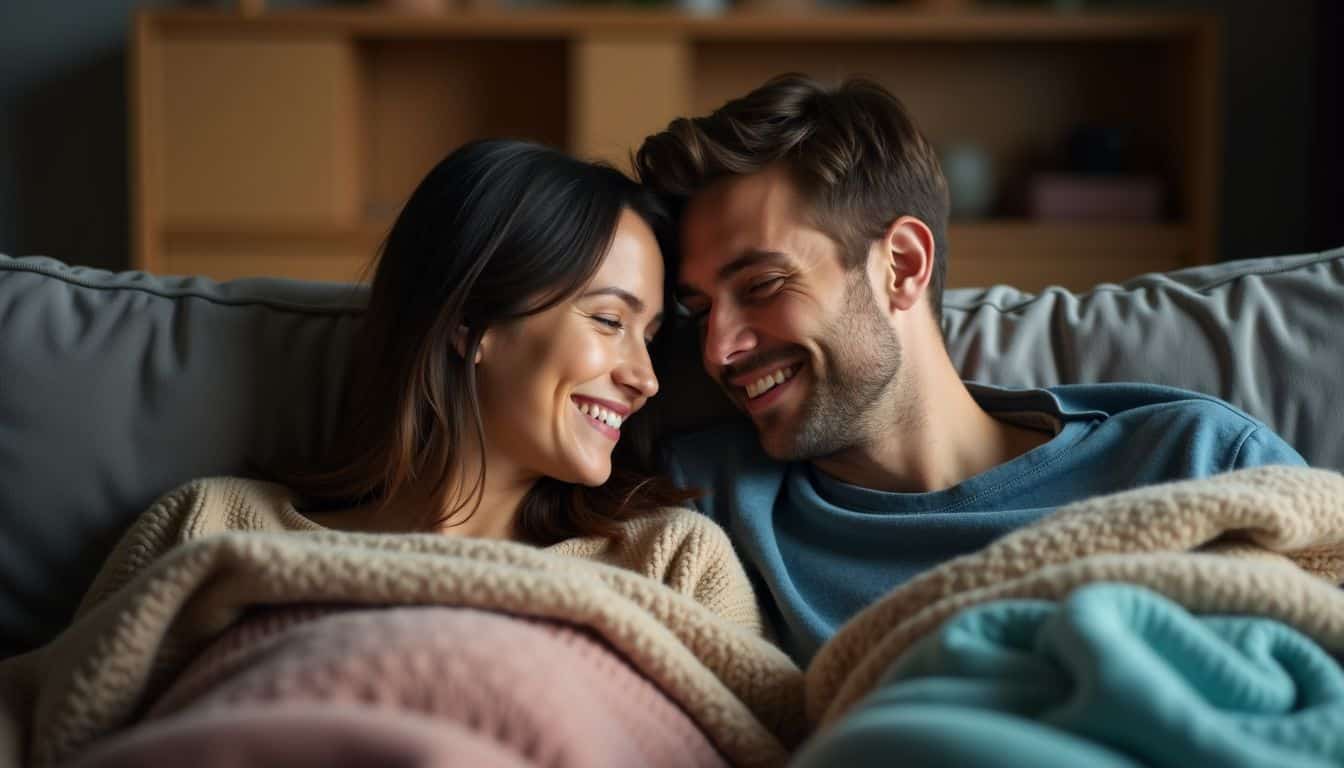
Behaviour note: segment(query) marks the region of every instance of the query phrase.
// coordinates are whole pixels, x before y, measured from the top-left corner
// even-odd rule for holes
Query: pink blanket
[[[190,765],[194,768],[245,766],[721,766],[727,763],[690,718],[598,637],[574,626],[464,608],[424,607],[343,610],[317,607],[261,610],[232,627],[187,668],[136,725],[93,747],[77,764],[82,767]]]

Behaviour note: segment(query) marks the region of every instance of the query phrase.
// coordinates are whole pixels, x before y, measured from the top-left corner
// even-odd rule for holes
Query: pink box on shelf
[[[1035,175],[1030,182],[1029,195],[1029,212],[1032,218],[1052,220],[1113,221],[1156,221],[1162,217],[1162,185],[1156,177],[1135,175],[1095,176],[1068,174],[1044,173]]]

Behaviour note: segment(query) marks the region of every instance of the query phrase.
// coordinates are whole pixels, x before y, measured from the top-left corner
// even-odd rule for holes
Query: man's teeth
[[[580,411],[584,414],[613,428],[619,429],[623,421],[621,416],[597,405],[586,402],[583,402],[578,405]]]
[[[760,378],[746,387],[747,397],[752,398],[757,397],[791,378],[797,372],[795,367],[787,367],[778,369]]]

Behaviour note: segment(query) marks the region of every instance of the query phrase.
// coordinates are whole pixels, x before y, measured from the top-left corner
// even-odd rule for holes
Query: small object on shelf
[[[816,4],[815,0],[738,0],[737,5],[741,7],[765,11],[780,11],[784,12],[795,11],[808,11],[814,9]],[[692,0],[692,4],[704,5],[707,0]],[[727,5],[722,2],[718,5]]]
[[[689,13],[696,15],[715,15],[720,14],[726,11],[728,7],[728,0],[677,0],[678,4],[681,8]]]
[[[991,212],[995,195],[995,184],[992,159],[986,150],[974,143],[958,143],[945,146],[940,153],[940,163],[948,185],[951,217],[955,219],[968,219],[983,218]]]
[[[446,12],[455,4],[452,0],[379,0],[380,4],[390,10],[405,13],[434,14]]]
[[[1029,187],[1029,213],[1032,218],[1046,220],[1154,222],[1160,220],[1162,208],[1162,187],[1157,177],[1141,175],[1093,175],[1058,173],[1039,173],[1032,177]]]
[[[918,5],[927,10],[939,12],[958,12],[967,10],[971,4],[971,0],[918,0]]]

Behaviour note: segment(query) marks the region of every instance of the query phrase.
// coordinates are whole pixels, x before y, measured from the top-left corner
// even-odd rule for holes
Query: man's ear
[[[935,243],[933,233],[924,222],[914,216],[901,216],[890,224],[880,243],[886,262],[885,278],[884,282],[889,305],[892,310],[906,311],[915,306],[924,294],[932,275],[935,256]]]
[[[459,356],[465,358],[468,333],[468,327],[464,324],[460,324],[453,334],[453,345]],[[474,364],[479,365],[483,358],[487,339],[489,335],[489,330],[482,337],[476,348]]]

